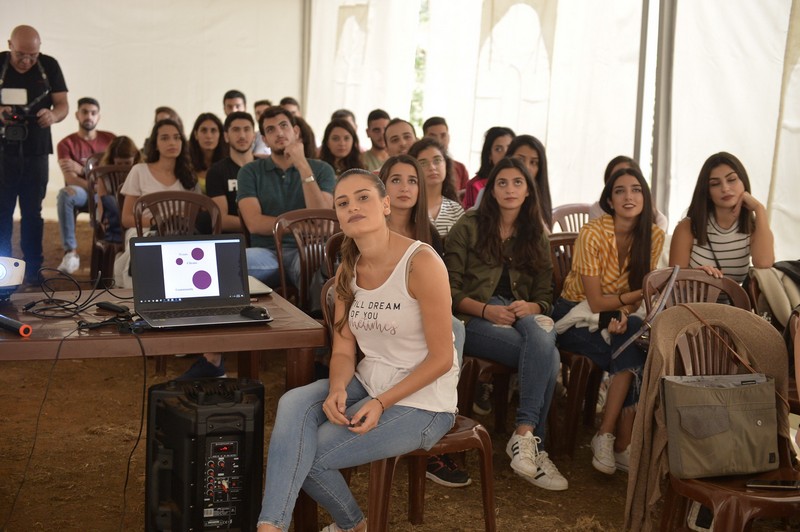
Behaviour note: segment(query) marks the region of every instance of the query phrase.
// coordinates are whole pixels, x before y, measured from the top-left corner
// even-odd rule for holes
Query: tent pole
[[[642,166],[641,153],[642,127],[645,84],[645,76],[648,29],[649,8],[650,0],[642,0],[642,17],[640,35],[640,43],[637,88],[637,100],[635,122],[635,129],[633,158]]]
[[[657,209],[665,213],[669,213],[669,186],[671,178],[671,111],[675,34],[676,16],[678,0],[661,0],[659,8],[659,24],[656,75],[656,85],[653,142],[653,176],[651,186]]]

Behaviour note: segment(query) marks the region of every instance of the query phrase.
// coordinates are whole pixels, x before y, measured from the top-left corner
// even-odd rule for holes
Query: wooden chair
[[[447,433],[428,451],[422,449],[400,456],[375,461],[370,464],[368,508],[369,530],[383,532],[388,530],[389,507],[391,496],[391,488],[397,463],[400,458],[408,458],[409,462],[408,518],[411,523],[417,525],[423,524],[427,460],[429,456],[461,452],[473,449],[477,450],[480,456],[481,483],[485,528],[487,532],[496,531],[491,437],[483,426],[470,418],[457,414],[454,427]],[[330,278],[323,286],[321,296],[323,314],[332,342],[333,334],[335,295],[333,287],[334,279]],[[462,368],[459,380],[459,393],[469,383],[477,380],[477,369],[473,364],[465,362]],[[464,401],[472,402],[472,396],[459,396],[459,412]]]
[[[662,514],[661,531],[675,530],[684,526],[689,499],[694,500],[712,509],[714,516],[714,529],[728,531],[749,530],[752,519],[761,518],[783,518],[800,515],[800,491],[789,491],[785,492],[747,489],[745,485],[746,481],[752,478],[800,480],[800,473],[792,465],[793,452],[789,440],[777,434],[780,466],[778,470],[757,475],[737,476],[702,479],[680,479],[670,475]],[[733,336],[725,326],[709,326],[703,324],[696,330],[687,331],[677,337],[675,343],[675,373],[689,375],[709,375],[747,373],[728,351],[723,342],[711,329],[715,329],[730,346],[734,346]],[[766,321],[756,320],[754,326],[771,327]]]
[[[568,232],[577,233],[584,224],[589,221],[589,214],[590,204],[586,203],[574,203],[572,204],[567,204],[555,207],[552,212],[553,226],[554,231],[558,225],[561,232]]]
[[[198,215],[202,212],[207,212],[211,219],[212,234],[221,234],[222,220],[221,212],[216,203],[207,196],[195,192],[185,191],[163,191],[140,196],[134,204],[134,217],[138,236],[144,236],[145,230],[152,227],[160,236],[177,235],[191,235],[196,233],[196,226]],[[156,374],[163,375],[166,371],[166,356],[158,356],[156,360]],[[151,226],[147,228],[143,227],[142,216],[146,209],[152,214]]]
[[[341,261],[340,252],[341,246],[344,240],[344,233],[338,232],[330,237],[326,243],[325,248],[325,261],[327,272],[332,279],[335,275],[336,271]]]
[[[294,239],[299,253],[300,267],[300,286],[293,287],[296,291],[295,305],[306,312],[310,312],[312,304],[309,288],[315,274],[321,267],[325,258],[325,246],[328,239],[340,230],[338,221],[334,209],[299,209],[279,215],[276,219],[273,234],[276,247],[280,273],[282,295],[288,299],[292,294],[283,263],[283,255],[284,237],[291,235]]]
[[[220,234],[222,225],[220,210],[215,202],[206,196],[195,192],[185,191],[164,191],[144,195],[138,198],[134,206],[134,217],[138,236],[144,236],[145,230],[154,228],[160,236],[175,235],[191,235],[196,233],[197,216],[203,211],[207,212],[211,219],[212,234]],[[146,209],[152,214],[151,227],[143,228],[142,215]]]
[[[126,165],[105,165],[103,166],[95,166],[87,173],[88,191],[88,210],[90,217],[92,229],[92,245],[90,279],[113,279],[113,265],[116,254],[123,251],[124,247],[123,241],[113,242],[106,240],[107,228],[103,221],[97,219],[97,203],[95,196],[101,182],[107,195],[113,198],[119,211],[121,211],[122,199],[121,188],[132,166]],[[120,226],[120,232],[124,231]]]
[[[572,457],[574,453],[581,410],[583,408],[584,425],[594,426],[598,394],[603,372],[588,357],[559,348],[562,366],[562,380],[567,390],[566,409],[563,417],[564,425],[555,441],[560,442],[560,448]],[[575,243],[577,236],[576,232],[556,233],[550,235],[550,249],[553,268],[553,281],[554,285],[553,300],[557,300],[561,293],[564,281],[571,269]],[[557,417],[551,413],[552,418]]]
[[[666,298],[665,303],[666,308],[682,303],[692,303],[703,302],[716,303],[722,295],[726,296],[732,305],[747,311],[751,310],[750,300],[744,289],[736,282],[726,277],[719,279],[713,277],[698,269],[681,269],[678,273],[674,286]],[[652,303],[660,295],[672,272],[672,267],[650,271],[643,280],[643,286],[645,305],[649,314]]]

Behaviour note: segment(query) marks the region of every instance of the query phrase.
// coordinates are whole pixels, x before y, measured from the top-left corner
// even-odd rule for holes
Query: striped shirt
[[[451,228],[461,217],[464,213],[464,210],[460,204],[448,198],[443,197],[439,212],[436,218],[431,220],[435,227],[438,233],[442,238],[446,237]]]
[[[723,275],[741,284],[747,276],[751,261],[750,242],[751,235],[738,232],[739,226],[738,218],[734,225],[728,229],[724,229],[719,226],[711,212],[708,220],[707,231],[708,242],[702,246],[698,245],[697,239],[694,239],[689,262],[690,268],[698,268],[702,266],[712,266],[721,269]]]
[[[600,277],[602,294],[619,294],[631,291],[628,282],[630,256],[626,257],[621,269],[618,260],[618,252],[614,230],[614,223],[611,215],[606,214],[583,225],[576,240],[572,268],[564,282],[562,297],[570,301],[583,301],[586,297],[581,275]],[[651,251],[651,269],[655,269],[664,245],[665,232],[652,224]]]

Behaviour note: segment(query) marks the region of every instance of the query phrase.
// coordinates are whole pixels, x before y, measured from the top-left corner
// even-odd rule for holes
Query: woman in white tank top
[[[392,212],[384,186],[378,177],[364,170],[350,170],[341,175],[334,191],[334,203],[341,227],[347,237],[342,246],[342,262],[336,277],[335,327],[329,378],[289,391],[281,398],[269,447],[265,490],[258,531],[288,530],[295,501],[301,487],[328,511],[336,521],[325,530],[366,530],[366,519],[338,470],[423,448],[429,449],[452,427],[455,418],[458,369],[452,334],[449,285],[443,260],[428,246],[390,231],[385,218]],[[356,368],[356,347],[365,354]]]

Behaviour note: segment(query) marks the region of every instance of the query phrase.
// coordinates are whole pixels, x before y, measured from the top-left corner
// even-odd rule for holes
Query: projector
[[[18,259],[4,257],[0,257],[0,300],[7,300],[17,287],[23,283],[25,268],[25,262]]]

